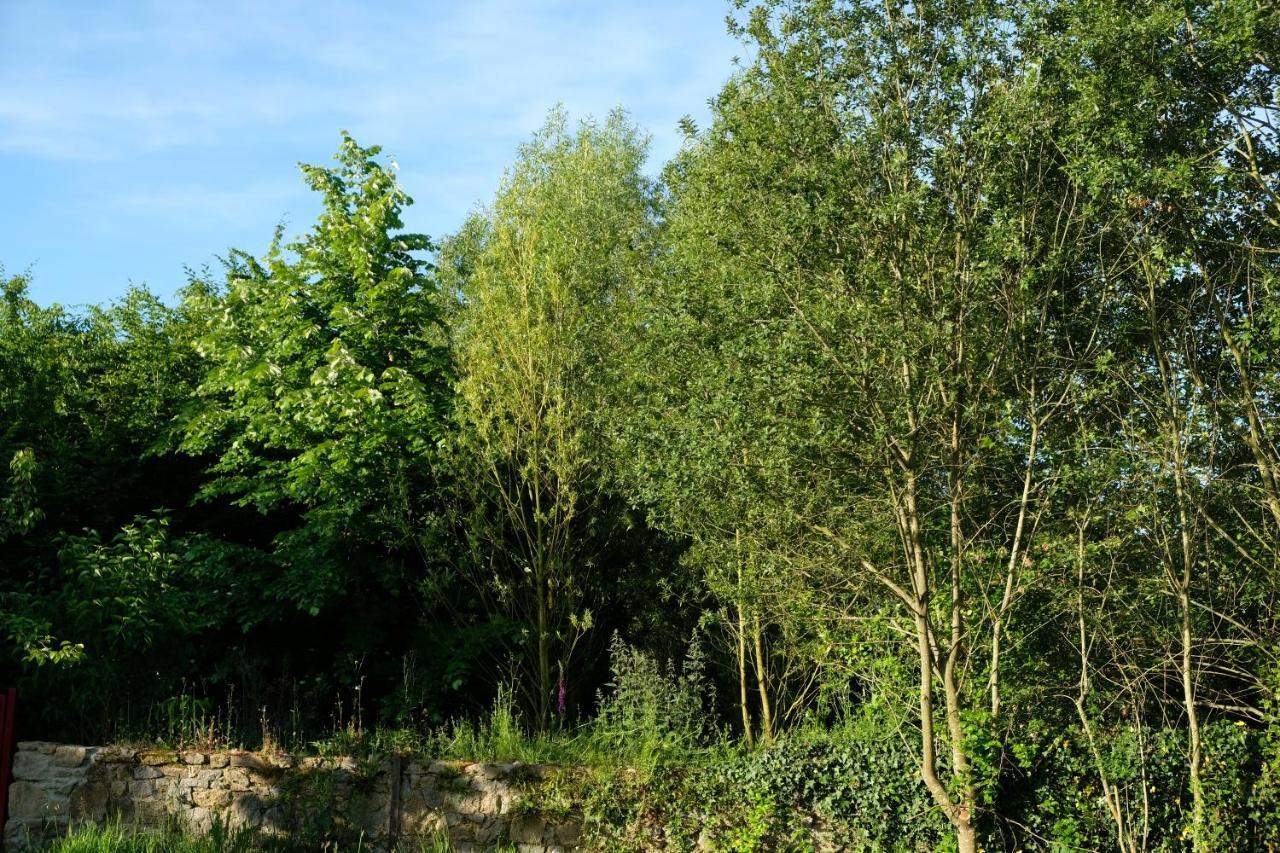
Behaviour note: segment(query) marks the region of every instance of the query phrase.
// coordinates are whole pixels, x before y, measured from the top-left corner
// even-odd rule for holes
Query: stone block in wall
[[[469,768],[472,774],[489,781],[502,780],[511,776],[523,764],[516,762],[514,763],[490,763],[473,765]]]
[[[454,760],[436,760],[431,762],[427,765],[426,772],[438,776],[461,775],[466,767],[470,766],[471,762],[466,762]]]
[[[3,831],[10,850],[24,849],[26,838],[40,839],[46,831],[65,831],[70,818],[72,795],[86,780],[89,760],[95,751],[89,747],[27,741],[17,743],[12,766],[12,781],[9,792],[9,820]]]
[[[509,830],[510,840],[516,843],[541,844],[546,827],[546,821],[541,815],[529,814],[518,816],[511,821]]]
[[[495,845],[499,842],[504,840],[503,836],[507,834],[507,822],[492,815],[486,815],[473,823],[473,837],[476,842],[489,845]]]
[[[225,814],[228,824],[234,828],[255,828],[261,825],[264,811],[263,803],[257,795],[252,793],[243,793],[235,796]]]
[[[251,782],[248,774],[238,767],[230,767],[222,773],[222,782],[230,791],[246,791],[250,790]]]
[[[56,747],[53,753],[53,764],[58,767],[73,768],[79,768],[85,761],[90,750],[82,746],[62,745]]]
[[[201,788],[210,788],[220,784],[222,781],[223,771],[216,769],[202,770],[198,771],[191,777],[194,783],[194,787]]]
[[[144,800],[154,798],[160,790],[155,780],[148,780],[144,779],[129,783],[128,790],[128,796],[133,799],[138,800]]]
[[[20,749],[13,756],[11,767],[12,779],[33,781],[42,779],[49,775],[52,764],[51,757],[52,753],[44,754],[37,751]]]
[[[52,755],[60,744],[51,742],[31,741],[23,741],[16,744],[16,751],[21,752],[31,752],[43,754]]]
[[[161,799],[134,799],[132,814],[130,818],[134,823],[147,828],[164,828],[170,823],[170,817],[168,803]]]
[[[210,810],[220,810],[229,806],[233,798],[232,792],[225,789],[196,789],[191,794],[192,800],[196,806]]]
[[[263,771],[271,769],[271,766],[265,758],[254,753],[236,752],[228,755],[230,766],[241,768],[246,768]]]
[[[402,804],[401,821],[401,831],[403,835],[426,837],[435,835],[447,827],[444,815],[437,811],[411,803]]]
[[[554,826],[554,838],[557,843],[566,847],[571,848],[579,846],[582,841],[583,825],[580,819],[568,818]]]
[[[137,751],[131,748],[116,746],[107,746],[97,751],[94,756],[94,763],[98,765],[111,764],[132,764],[136,759]]]
[[[69,797],[69,815],[72,820],[99,822],[107,819],[108,805],[112,797],[112,783],[98,781],[87,783],[76,788]]]
[[[450,809],[464,815],[475,815],[484,813],[485,798],[481,793],[471,792],[447,796],[445,802]]]
[[[111,782],[121,781],[126,782],[133,780],[133,773],[137,766],[120,762],[101,762],[96,755],[88,771],[88,776],[96,780]]]
[[[204,834],[210,832],[213,826],[214,816],[212,812],[205,808],[197,806],[188,811],[186,816],[187,826],[192,832],[199,834]]]
[[[423,812],[437,810],[443,806],[444,795],[432,777],[423,777],[416,781],[405,780],[401,794],[402,812],[406,813]]]
[[[49,814],[48,809],[51,803],[51,799],[46,789],[35,782],[29,781],[17,781],[11,783],[9,791],[9,814],[12,819],[39,819]]]

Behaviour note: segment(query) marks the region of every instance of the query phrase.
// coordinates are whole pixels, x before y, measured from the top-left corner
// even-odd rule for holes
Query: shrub
[[[917,775],[911,751],[889,733],[869,725],[831,733],[795,735],[760,750],[725,750],[703,767],[657,766],[650,775],[617,774],[599,781],[587,795],[584,810],[591,843],[601,850],[708,848],[721,851],[804,850],[825,845],[841,849],[903,850],[932,849],[951,834]]]

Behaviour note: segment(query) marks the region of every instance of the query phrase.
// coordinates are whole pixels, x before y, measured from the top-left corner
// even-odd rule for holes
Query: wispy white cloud
[[[145,150],[211,142],[256,127],[284,137],[304,135],[319,122],[345,119],[411,144],[412,139],[445,140],[528,133],[551,103],[561,99],[579,111],[600,111],[629,102],[640,119],[661,122],[654,134],[666,138],[682,111],[697,111],[727,73],[727,39],[708,37],[706,15],[693,16],[684,4],[640,8],[629,4],[488,2],[431,6],[407,3],[360,6],[331,3],[155,4],[129,28],[129,12],[99,13],[101,32],[88,32],[72,18],[83,6],[19,2],[5,7],[1,42],[8,57],[0,63],[0,150],[45,158],[123,159]]]
[[[302,193],[292,162],[326,157],[343,128],[365,143],[379,142],[404,165],[403,182],[418,201],[410,222],[437,235],[456,226],[475,202],[488,198],[519,143],[541,124],[549,107],[562,101],[573,115],[602,114],[621,104],[653,137],[654,167],[678,148],[677,121],[686,113],[698,116],[732,69],[728,58],[740,50],[724,33],[721,0],[656,0],[643,4],[612,0],[478,0],[474,2],[259,0],[50,3],[40,0],[0,0],[0,177],[10,192],[41,194],[40,211],[84,207],[79,217],[93,224],[80,237],[105,241],[94,276],[113,263],[146,265],[158,233],[193,260],[226,247],[252,228],[268,230]],[[19,264],[25,252],[42,258],[54,275],[73,275],[76,262],[41,244],[40,222],[28,205],[15,229],[0,208],[0,263]],[[158,277],[136,266],[111,272]]]

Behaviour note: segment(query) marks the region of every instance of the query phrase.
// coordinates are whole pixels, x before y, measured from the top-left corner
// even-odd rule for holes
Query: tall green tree
[[[378,147],[364,148],[344,134],[333,167],[301,166],[306,183],[322,197],[323,209],[313,228],[297,241],[286,243],[281,229],[263,259],[233,250],[221,285],[196,280],[186,294],[187,307],[200,323],[196,340],[204,371],[184,425],[183,450],[214,458],[202,498],[228,497],[240,505],[300,518],[280,532],[275,545],[284,569],[273,591],[313,614],[358,579],[347,559],[353,542],[390,550],[421,581],[422,567],[433,564],[438,522],[438,451],[447,434],[452,370],[436,280],[426,254],[433,246],[425,235],[404,233],[401,212],[411,201],[398,184],[393,167],[378,162]]]
[[[1001,715],[1002,643],[1007,643],[1046,472],[1040,432],[1061,405],[1067,388],[1063,339],[1075,300],[1066,250],[1078,228],[1067,185],[1055,172],[1026,71],[1016,51],[1012,10],[999,4],[764,3],[753,6],[744,26],[757,58],[720,94],[713,124],[672,168],[668,266],[647,299],[649,348],[642,361],[660,369],[647,383],[649,412],[673,411],[683,432],[638,437],[659,456],[652,494],[660,513],[692,533],[745,544],[768,575],[789,577],[783,588],[811,591],[798,618],[816,621],[826,611],[844,645],[888,640],[858,633],[888,624],[902,661],[915,661],[915,688],[891,698],[900,707],[914,702],[920,776],[965,851],[977,849],[980,816],[990,805],[1000,761],[991,755],[994,719]],[[732,528],[701,510],[727,494],[751,507]]]
[[[1185,726],[1187,786],[1191,801],[1186,833],[1196,849],[1212,849],[1225,842],[1209,811],[1206,722],[1225,711],[1254,717],[1276,625],[1258,609],[1258,595],[1276,582],[1275,471],[1274,398],[1263,389],[1274,372],[1272,347],[1257,344],[1267,337],[1276,277],[1277,226],[1275,196],[1280,155],[1275,120],[1277,12],[1261,3],[1188,3],[1057,3],[1044,18],[1042,50],[1045,96],[1060,106],[1056,142],[1092,211],[1090,241],[1097,247],[1098,271],[1113,296],[1106,341],[1112,357],[1106,371],[1115,388],[1113,445],[1129,457],[1115,485],[1132,490],[1129,537],[1158,559],[1128,566],[1156,599],[1141,613],[1154,627],[1135,639],[1168,638],[1134,669],[1148,674],[1137,682],[1179,710]]]
[[[654,249],[653,187],[642,171],[647,143],[621,112],[571,128],[563,111],[555,111],[530,142],[522,146],[491,207],[477,215],[445,249],[442,269],[451,271],[458,309],[454,330],[459,375],[457,473],[473,516],[468,529],[475,548],[475,580],[490,612],[512,622],[520,633],[517,655],[536,725],[545,729],[572,670],[575,643],[591,625],[591,610],[608,578],[602,576],[601,553],[618,523],[616,508],[605,499],[611,464],[600,436],[598,412],[615,361],[613,324],[626,322],[630,299]]]

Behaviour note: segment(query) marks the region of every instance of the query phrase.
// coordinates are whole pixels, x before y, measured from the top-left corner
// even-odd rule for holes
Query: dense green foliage
[[[33,304],[23,275],[4,281],[0,326],[0,623],[9,651],[2,671],[24,691],[26,735],[83,739],[148,736],[637,766],[570,797],[603,847],[693,846],[704,828],[733,850],[788,849],[819,832],[870,849],[1276,849],[1280,820],[1280,11],[1256,0],[864,3],[858,0],[741,0],[729,16],[747,55],[658,181],[645,173],[646,139],[621,113],[573,127],[559,110],[519,153],[492,201],[438,245],[401,229],[408,198],[378,154],[344,135],[333,167],[301,167],[324,210],[308,233],[290,242],[278,231],[263,257],[231,250],[222,276],[194,275],[174,308],[143,291],[83,313]]]

